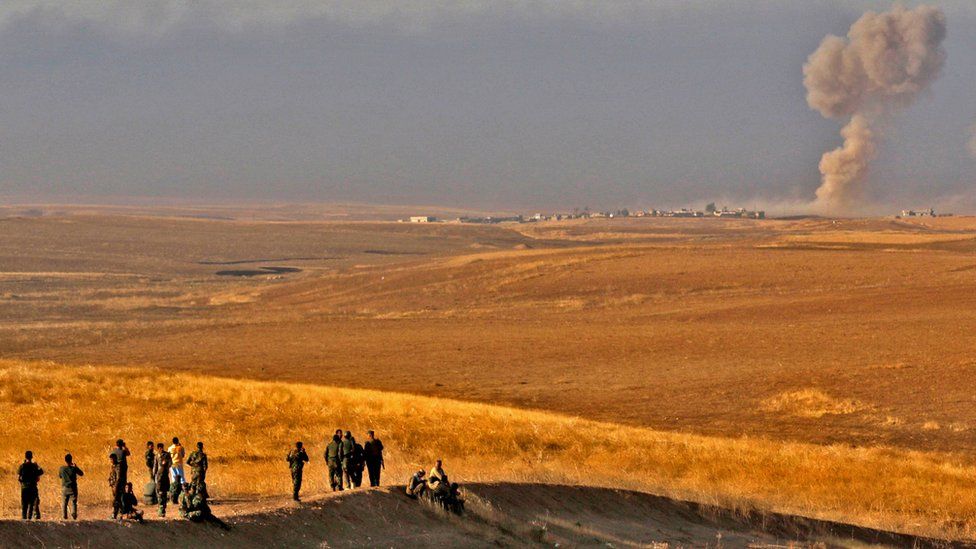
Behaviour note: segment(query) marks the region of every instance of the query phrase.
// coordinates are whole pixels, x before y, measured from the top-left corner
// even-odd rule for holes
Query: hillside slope
[[[947,547],[964,545],[782,515],[742,513],[629,491],[571,486],[505,483],[468,486],[468,511],[460,518],[406,498],[397,486],[315,498],[299,506],[259,508],[231,504],[215,505],[215,512],[226,516],[230,529],[178,520],[156,521],[121,526],[107,520],[83,521],[76,523],[0,521],[0,546],[89,547],[145,547],[156,546],[261,547],[278,546],[303,547],[372,546],[397,547],[440,546],[490,547],[567,546],[641,547],[667,543],[674,546],[770,547],[779,546],[858,547],[866,544],[899,547]]]

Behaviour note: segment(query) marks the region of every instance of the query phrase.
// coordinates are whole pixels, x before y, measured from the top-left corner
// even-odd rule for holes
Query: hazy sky
[[[825,119],[806,105],[801,66],[827,33],[843,35],[866,8],[887,9],[889,2],[808,0],[595,2],[411,1],[46,2],[9,0],[0,5],[0,195],[50,198],[169,197],[223,201],[251,199],[425,203],[490,208],[657,206],[701,205],[708,198],[746,205],[809,200],[819,183],[819,156],[840,143],[840,121]],[[976,118],[976,1],[937,1],[948,17],[947,64],[931,90],[890,125],[870,178],[875,204],[976,209],[976,162],[967,147]]]

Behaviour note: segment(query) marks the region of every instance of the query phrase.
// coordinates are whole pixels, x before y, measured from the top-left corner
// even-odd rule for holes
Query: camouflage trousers
[[[292,469],[291,472],[293,487],[293,499],[298,500],[299,498],[299,493],[302,485],[303,479],[303,473],[302,469]]]
[[[205,483],[206,470],[194,468],[191,471],[191,478],[190,483],[198,487],[201,483]]]
[[[329,483],[333,491],[343,491],[343,474],[342,467],[337,463],[329,463],[328,467],[329,471]]]
[[[155,482],[156,484],[156,490],[157,500],[159,505],[158,510],[158,515],[161,517],[165,517],[167,504],[170,496],[169,494],[170,486],[168,475],[162,475],[161,478],[157,478]]]

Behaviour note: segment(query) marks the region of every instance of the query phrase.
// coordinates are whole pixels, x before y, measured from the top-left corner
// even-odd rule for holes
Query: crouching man
[[[425,471],[421,469],[411,476],[406,486],[406,495],[414,499],[418,499],[426,492],[427,488],[426,475]]]

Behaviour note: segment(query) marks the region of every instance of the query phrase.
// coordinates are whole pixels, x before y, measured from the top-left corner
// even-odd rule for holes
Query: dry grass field
[[[537,410],[562,414],[538,416],[565,438],[570,425],[615,430],[619,440],[694,440],[693,451],[675,453],[668,467],[653,465],[663,458],[597,464],[606,475],[592,475],[567,447],[515,467],[499,461],[484,469],[472,447],[410,445],[402,432],[421,429],[425,421],[385,418],[404,464],[442,451],[467,478],[558,479],[627,486],[704,499],[853,519],[922,532],[974,533],[976,514],[969,498],[976,446],[976,363],[971,344],[976,322],[976,224],[973,218],[829,220],[614,219],[497,226],[166,218],[84,212],[71,215],[0,218],[0,359],[129,368],[120,376],[144,384],[147,368],[231,379],[286,382],[353,389],[396,392],[389,402],[430,402],[409,394],[512,407],[529,417]],[[207,397],[188,395],[194,406],[230,414],[232,395],[206,391]],[[343,415],[337,411],[280,436],[314,438]],[[282,453],[281,440],[252,441],[265,457]],[[125,413],[132,435],[150,439],[155,431]],[[697,455],[717,466],[683,476],[680,467],[698,467]],[[210,431],[205,438],[218,447],[235,447],[232,440]],[[253,386],[275,391],[295,391],[295,385]],[[228,477],[221,481],[230,494],[241,487]],[[106,430],[94,444],[103,446],[115,436]],[[458,423],[449,435],[460,440],[467,434]],[[181,418],[180,427],[191,439],[194,432]]]
[[[217,499],[254,499],[289,493],[289,479],[283,458],[295,438],[307,442],[312,460],[306,473],[306,493],[327,491],[322,455],[324,437],[337,427],[378,430],[389,450],[387,482],[403,482],[411,472],[443,457],[449,474],[465,482],[506,480],[629,488],[731,508],[777,511],[923,534],[969,536],[976,511],[976,469],[952,458],[907,451],[777,442],[746,437],[733,439],[663,432],[516,409],[383,392],[172,374],[150,369],[66,367],[53,364],[0,361],[0,412],[7,426],[0,444],[0,454],[12,456],[29,446],[50,475],[55,474],[62,453],[70,451],[87,474],[80,483],[83,514],[100,516],[109,509],[107,455],[116,437],[126,435],[134,453],[138,454],[145,439],[164,440],[177,433],[186,441],[206,440],[211,461],[208,483]],[[0,486],[0,499],[8,516],[15,514],[16,486],[6,482]],[[55,477],[46,477],[41,497],[51,511],[59,490]],[[147,480],[139,455],[131,457],[130,476],[136,485]],[[7,460],[0,475],[12,477],[17,461]]]

